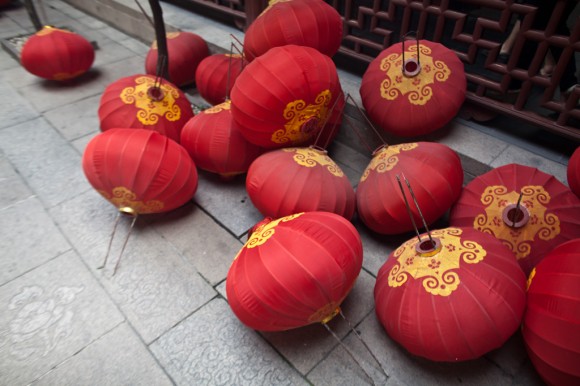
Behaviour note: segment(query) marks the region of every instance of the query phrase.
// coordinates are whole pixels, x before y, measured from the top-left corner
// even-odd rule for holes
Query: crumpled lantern
[[[580,237],[559,245],[550,252],[531,272],[528,283],[527,307],[522,326],[522,333],[528,354],[535,368],[543,380],[549,385],[576,385],[580,383]]]
[[[141,128],[153,130],[170,138],[179,143],[181,130],[187,121],[194,116],[191,104],[182,91],[176,86],[166,80],[149,75],[138,74],[119,79],[107,86],[101,98],[98,113],[100,121],[100,129],[104,131],[114,128]]]
[[[431,224],[443,215],[459,197],[463,182],[463,171],[459,157],[453,150],[443,144],[425,142],[383,146],[376,150],[371,161],[362,175],[356,191],[357,209],[359,216],[365,225],[374,231],[383,234],[400,234],[414,229],[412,220],[407,211],[404,199],[396,179],[397,175],[405,176],[411,184],[426,223]],[[416,207],[411,205],[414,220],[419,225],[422,221]]]
[[[41,30],[37,32],[28,39],[22,48],[20,59],[23,66],[26,70],[34,75],[47,79],[60,81],[74,78],[83,74],[89,70],[93,63],[95,56],[94,49],[90,42],[80,35],[69,31],[48,26],[44,26]]]
[[[450,213],[449,223],[453,226],[470,227],[482,232],[491,234],[500,240],[513,251],[521,267],[526,274],[553,248],[563,242],[580,237],[580,200],[562,183],[553,176],[531,167],[517,164],[509,164],[492,170],[475,178],[464,189]],[[518,207],[519,195],[522,194],[520,203]]]
[[[188,152],[198,167],[211,172],[219,174],[223,177],[230,177],[247,172],[252,162],[265,151],[261,148],[245,140],[232,118],[230,106],[232,102],[228,101],[205,110],[190,119],[185,125],[181,133],[181,144]]]
[[[569,187],[576,196],[580,198],[580,146],[574,152],[570,158],[568,163],[567,170],[567,179]]]
[[[331,59],[312,48],[293,45],[274,48],[250,63],[238,77],[231,92],[232,114],[242,133],[247,140],[259,146],[270,149],[285,147],[309,145],[314,143],[321,131],[331,139],[341,119],[344,97],[335,66]],[[327,144],[319,144],[325,148]]]
[[[201,61],[209,55],[209,49],[207,44],[203,38],[193,33],[187,32],[171,32],[166,34],[166,38],[168,54],[168,64],[169,77],[172,83],[178,86],[182,86],[194,83],[196,70]],[[145,62],[145,69],[147,74],[152,75],[157,75],[158,52],[156,39],[147,54]]]
[[[263,222],[255,229],[235,258],[228,272],[226,283],[227,298],[230,306],[241,322],[253,329],[267,331],[281,331],[300,327],[314,323],[326,323],[339,312],[339,307],[352,288],[361,270],[363,253],[360,236],[352,224],[341,216],[328,212],[306,212]]]
[[[243,69],[245,59],[240,54],[215,54],[207,57],[200,62],[196,70],[195,77],[196,86],[197,90],[202,97],[212,105],[216,105],[225,102],[228,95],[232,88],[235,81]]]
[[[343,37],[343,24],[340,14],[333,7],[321,0],[271,0],[268,6],[251,24],[245,33],[244,42],[244,52],[250,61],[274,47],[289,45],[297,45],[311,47],[330,57],[338,51]]]
[[[413,137],[429,133],[440,128],[449,122],[457,113],[463,103],[466,93],[466,80],[464,66],[455,53],[441,44],[424,40],[417,40],[417,44],[407,41],[404,47],[403,42],[395,44],[381,52],[369,65],[361,81],[360,93],[363,105],[371,119],[387,132],[402,137]]]
[[[390,337],[399,343],[411,353],[435,361],[455,362],[475,359],[500,346],[518,329],[522,319],[526,301],[525,288],[526,279],[514,258],[512,252],[494,237],[469,229],[447,228],[430,232],[436,248],[424,233],[421,242],[414,238],[404,243],[391,254],[378,272],[374,292],[377,317]]]
[[[287,148],[271,151],[258,157],[250,166],[246,180],[246,189],[251,200],[255,207],[265,216],[276,218],[304,211],[326,211],[335,213],[349,219],[354,215],[355,205],[355,193],[347,177],[340,168],[327,154],[325,150],[313,147],[306,148]]]

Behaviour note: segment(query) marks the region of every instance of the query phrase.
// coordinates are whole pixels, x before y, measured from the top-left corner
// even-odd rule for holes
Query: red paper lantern
[[[90,42],[80,35],[72,32],[48,26],[45,26],[29,38],[22,48],[20,59],[23,66],[26,70],[34,75],[47,79],[62,81],[77,77],[89,70],[93,63],[95,56],[94,49]]]
[[[326,56],[312,48],[290,45],[282,47],[275,47],[249,64],[239,76],[234,84],[231,95],[233,116],[247,140],[264,148],[276,148],[307,145],[314,143],[320,131],[335,131],[336,123],[340,121],[344,104],[344,97],[334,63]]]
[[[411,353],[431,360],[453,362],[474,359],[502,345],[517,329],[521,322],[525,306],[525,277],[509,249],[491,236],[469,229],[447,228],[431,232],[436,244],[435,250],[426,235],[422,235],[422,243],[414,238],[406,242],[389,255],[388,259],[378,272],[374,293],[377,316],[389,336],[400,344]]]
[[[194,116],[191,104],[182,91],[170,82],[158,79],[154,76],[138,74],[126,77],[115,81],[106,88],[101,98],[98,113],[100,121],[100,127],[102,131],[120,127],[127,128],[141,128],[153,130],[170,138],[179,143],[181,130],[187,121]]]
[[[397,174],[405,177],[409,180],[418,202],[421,211],[427,223],[431,224],[445,213],[459,197],[463,182],[463,171],[459,157],[453,150],[443,144],[424,142],[379,147],[375,152],[371,161],[364,172],[357,187],[356,196],[358,213],[364,224],[374,231],[383,234],[398,234],[413,230],[413,224],[406,208],[404,199],[396,179]],[[422,223],[416,206],[411,203],[411,208],[416,224]]]
[[[494,169],[489,172],[477,177],[466,186],[450,213],[450,222],[451,226],[469,227],[492,235],[499,239],[513,251],[521,267],[526,274],[553,248],[563,242],[580,237],[580,200],[562,183],[553,176],[531,167],[515,164],[511,164]],[[520,194],[523,194],[519,209],[516,209]]]
[[[353,225],[341,216],[328,212],[308,212],[296,214],[271,221],[267,220],[260,224],[251,235],[232,263],[227,276],[226,287],[228,302],[236,316],[250,328],[266,331],[278,331],[291,329],[319,322],[325,323],[337,314],[340,305],[352,288],[361,270],[363,253],[360,237]]]
[[[311,148],[288,148],[276,150],[262,155],[255,160],[250,166],[246,181],[246,189],[251,200],[257,209],[265,216],[276,218],[304,211],[326,211],[336,213],[348,219],[352,218],[355,208],[355,193],[347,177],[340,168],[327,154],[326,150]]]
[[[360,92],[363,104],[370,118],[387,132],[402,137],[412,137],[429,133],[440,128],[449,122],[456,114],[464,101],[466,93],[466,79],[463,64],[454,52],[441,44],[419,39],[418,44],[407,42],[403,51],[403,43],[395,44],[383,51],[371,62],[362,78]]]
[[[269,6],[253,21],[245,33],[244,42],[244,53],[251,60],[262,55],[275,46],[295,45],[311,47],[330,57],[338,51],[343,37],[343,24],[340,14],[333,7],[321,0],[274,0],[269,2]]]
[[[84,172],[91,185],[106,199],[124,213],[133,215],[166,212],[181,206],[192,198],[197,188],[198,177],[195,165],[184,148],[172,140],[153,131],[141,129],[118,129],[109,130],[94,137],[87,146],[84,152],[82,162]]]
[[[168,53],[168,66],[169,76],[172,83],[178,86],[182,86],[193,83],[195,79],[196,70],[201,61],[209,55],[209,49],[205,40],[198,35],[188,32],[171,32],[166,34],[167,47]],[[156,75],[157,71],[158,53],[157,42],[155,39],[146,57],[145,66],[146,73],[152,75]]]
[[[534,367],[545,382],[550,385],[580,385],[580,238],[560,245],[551,251],[533,270],[528,281],[528,293],[527,308],[522,327],[522,333],[527,350]]]
[[[257,157],[263,153],[263,149],[246,141],[240,132],[232,118],[230,106],[232,102],[228,101],[221,104],[205,110],[189,120],[185,125],[181,133],[181,144],[188,152],[198,167],[211,172],[219,174],[224,177],[229,177],[247,172],[250,165]]]
[[[235,81],[243,69],[245,60],[241,55],[235,54],[215,54],[209,56],[202,60],[197,68],[195,75],[196,86],[199,93],[206,101],[213,105],[223,103],[231,90]]]
[[[580,197],[580,146],[574,152],[571,157],[568,163],[567,170],[567,176],[568,184],[573,193],[578,197]]]

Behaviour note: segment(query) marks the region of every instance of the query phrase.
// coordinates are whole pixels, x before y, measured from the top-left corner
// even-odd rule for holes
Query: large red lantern
[[[106,88],[101,98],[98,113],[100,121],[100,127],[102,131],[120,127],[127,128],[142,128],[156,131],[179,143],[181,130],[187,121],[194,116],[191,104],[183,92],[177,87],[168,81],[149,75],[133,75],[115,81]]]
[[[343,24],[340,14],[333,7],[321,0],[274,0],[269,2],[269,6],[252,22],[245,34],[244,43],[244,53],[251,60],[266,53],[270,48],[287,45],[296,45],[312,47],[331,58],[338,50],[342,40]]]
[[[527,350],[534,367],[545,382],[549,385],[580,385],[580,238],[572,240],[560,245],[551,251],[533,270],[528,281],[528,294],[527,307],[522,326],[522,333]]]
[[[336,163],[328,156],[326,151],[313,147],[307,148],[286,148],[272,151],[257,158],[250,166],[246,180],[246,190],[255,207],[265,216],[276,218],[304,211],[326,211],[335,213],[349,219],[354,215],[355,205],[355,193],[347,177]]]
[[[526,274],[553,248],[563,242],[580,237],[580,200],[562,183],[553,176],[531,167],[515,164],[509,164],[492,170],[472,180],[464,189],[459,199],[450,212],[450,222],[451,226],[469,227],[495,236],[513,251],[521,267]]]
[[[363,104],[370,118],[387,132],[402,137],[412,137],[428,133],[440,128],[450,121],[460,109],[466,94],[466,79],[463,64],[454,52],[441,44],[419,39],[416,44],[409,42],[395,44],[383,51],[371,62],[362,78],[360,92]]]
[[[307,212],[293,215],[270,221],[265,221],[255,229],[235,258],[228,272],[226,283],[227,297],[232,310],[240,320],[250,328],[266,331],[278,331],[292,329],[319,322],[325,323],[337,314],[340,305],[352,288],[361,270],[363,253],[361,239],[353,225],[341,216],[327,212]]]
[[[383,234],[398,234],[413,230],[413,222],[406,209],[404,198],[397,182],[396,175],[406,176],[412,186],[425,221],[430,224],[445,214],[460,195],[463,181],[463,171],[459,157],[453,150],[442,144],[423,142],[384,146],[376,150],[371,161],[362,175],[356,191],[357,211],[364,224],[374,231]],[[414,219],[417,224],[421,223],[420,214],[415,206],[411,205]]]
[[[198,167],[211,172],[219,174],[224,177],[229,177],[247,172],[252,162],[265,151],[261,148],[250,143],[241,135],[237,126],[232,118],[230,106],[232,104],[228,101],[219,105],[206,109],[189,120],[185,125],[181,133],[181,144],[188,152]]]
[[[196,88],[201,96],[212,105],[216,105],[224,102],[231,91],[235,81],[243,69],[245,60],[241,55],[235,54],[215,54],[209,56],[202,60],[197,68],[195,75]]]
[[[430,232],[436,248],[424,234],[421,242],[413,238],[404,243],[390,255],[378,273],[374,293],[377,316],[389,336],[400,344],[411,353],[435,361],[463,361],[477,358],[490,351],[501,346],[517,329],[521,322],[525,306],[525,277],[514,258],[512,252],[494,237],[469,229],[448,228]]]
[[[124,213],[133,215],[166,212],[181,206],[192,198],[197,188],[198,177],[195,165],[184,148],[172,140],[153,131],[141,129],[119,129],[109,130],[94,137],[88,144],[84,152],[82,163],[84,172],[91,185],[106,199]]]
[[[568,184],[571,190],[575,193],[577,197],[580,197],[580,146],[574,152],[570,158],[568,163],[567,170],[567,176]]]
[[[247,140],[265,148],[276,148],[307,145],[314,143],[321,131],[333,132],[341,118],[344,105],[344,97],[335,66],[331,59],[312,48],[293,45],[273,48],[249,64],[239,76],[234,84],[231,95],[233,116]]]
[[[93,63],[95,55],[93,47],[90,42],[80,35],[66,30],[56,28],[49,26],[45,26],[29,38],[22,48],[20,60],[23,66],[27,71],[42,78],[61,81],[71,79],[80,76],[90,69]]]
[[[168,55],[168,64],[169,77],[172,83],[178,86],[183,86],[193,83],[195,79],[196,70],[201,61],[209,55],[209,49],[207,44],[203,38],[193,33],[187,32],[171,32],[166,34],[166,38]],[[157,75],[158,51],[156,39],[147,54],[145,62],[145,69],[147,74],[153,75]]]

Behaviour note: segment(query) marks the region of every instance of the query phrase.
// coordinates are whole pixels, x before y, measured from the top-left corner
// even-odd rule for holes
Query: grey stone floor
[[[59,0],[44,1],[52,24],[67,25],[99,45],[93,70],[73,83],[57,84],[30,76],[5,50],[0,50],[0,325],[0,385],[46,384],[55,385],[175,385],[367,385],[364,374],[322,326],[316,325],[281,333],[259,333],[243,326],[230,311],[225,298],[225,279],[230,262],[242,245],[248,229],[262,218],[246,195],[243,177],[226,182],[202,172],[194,201],[171,213],[140,218],[129,240],[118,274],[96,269],[105,254],[116,212],[88,184],[79,165],[85,144],[98,132],[97,107],[105,86],[120,77],[142,72],[148,46]],[[336,319],[329,324],[357,356],[376,384],[397,385],[468,384],[489,385],[527,385],[542,384],[528,360],[519,332],[503,346],[477,360],[458,364],[433,363],[410,355],[388,337],[375,317],[372,295],[376,273],[391,251],[410,236],[378,237],[356,222],[364,244],[364,268],[353,290],[343,305],[344,311],[388,374],[387,379],[344,322]],[[476,175],[494,166],[517,162],[540,168],[565,181],[567,155],[538,145],[522,145],[458,118],[432,139],[450,146],[461,154],[467,174]],[[195,32],[217,45],[227,46],[230,30],[163,3],[166,20],[176,27]],[[351,147],[347,135],[333,144],[330,155],[340,163],[354,185],[370,159]],[[23,7],[16,6],[0,11],[0,39],[34,31]],[[122,224],[113,244],[113,257],[118,253],[129,223]],[[361,80],[341,72],[345,88],[355,90]],[[194,90],[187,90],[193,103],[201,102]]]

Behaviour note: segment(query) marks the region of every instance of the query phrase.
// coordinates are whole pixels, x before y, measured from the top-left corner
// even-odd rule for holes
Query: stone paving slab
[[[124,318],[113,303],[74,252],[68,252],[49,262],[0,287],[0,333],[0,384],[9,385],[21,385],[30,383],[92,342],[122,322]]]
[[[21,177],[4,154],[0,150],[0,185],[4,188],[0,190],[0,210],[1,210],[20,201],[24,200],[32,196],[33,194],[29,187],[25,183]]]
[[[6,70],[4,74],[0,76],[0,117],[3,117],[0,121],[0,129],[6,128],[39,117],[39,113],[34,110],[33,106],[12,87],[4,80],[11,79],[10,74],[5,74],[12,70]]]
[[[101,95],[99,94],[56,108],[45,113],[44,116],[59,132],[66,140],[71,141],[89,134],[95,134],[99,132],[100,122],[98,116],[98,109]]]

